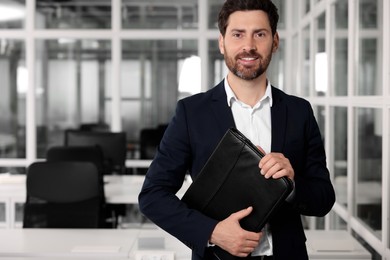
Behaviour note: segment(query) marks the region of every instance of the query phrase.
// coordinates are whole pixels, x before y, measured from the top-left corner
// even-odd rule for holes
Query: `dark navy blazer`
[[[142,190],[139,196],[139,203],[141,212],[160,227],[179,239],[193,250],[193,259],[213,259],[207,243],[217,222],[197,211],[190,209],[174,195],[181,187],[186,174],[188,173],[195,178],[228,128],[235,126],[233,116],[230,108],[227,103],[223,80],[220,84],[208,91],[178,101],[176,112],[168,127],[158,148],[157,153],[147,173]],[[276,88],[272,87],[273,104],[271,110],[272,131],[271,152],[282,152],[290,161],[295,171],[295,199],[291,202],[286,202],[269,223],[273,235],[274,259],[308,259],[305,244],[306,239],[302,225],[300,215],[323,216],[330,211],[335,201],[335,193],[329,177],[323,143],[311,106],[306,100],[293,96],[288,95]]]

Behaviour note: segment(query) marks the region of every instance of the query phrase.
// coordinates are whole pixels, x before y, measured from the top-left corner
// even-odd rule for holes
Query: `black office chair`
[[[104,181],[104,159],[103,152],[100,146],[95,145],[93,146],[55,146],[50,148],[47,152],[46,160],[49,162],[73,161],[90,162],[96,165],[99,173],[100,184],[102,198],[105,202]],[[119,215],[117,207],[109,205],[106,205],[105,208],[106,212],[105,217],[107,224],[111,223],[111,226],[115,228],[118,224],[118,215]],[[122,214],[123,210],[120,211]]]
[[[125,164],[127,148],[126,145],[126,132],[94,132],[75,130],[69,129],[65,131],[65,146],[92,146],[96,145],[100,146],[103,152],[104,162],[104,170],[105,174],[125,174]]]
[[[104,132],[108,132],[110,129],[109,125],[108,125],[104,123],[84,123],[79,125],[79,130],[84,131],[91,131]]]
[[[65,131],[65,146],[85,146],[98,145],[103,151],[104,174],[123,174],[127,171],[125,165],[127,148],[126,137],[126,132],[91,132],[69,129]],[[113,226],[117,226],[121,217],[126,215],[126,205],[122,204],[107,204],[107,211],[112,213],[111,215],[114,220]]]
[[[158,145],[159,145],[164,134],[166,129],[167,125],[159,125],[158,127],[152,128],[145,128],[141,130],[140,135],[140,159],[153,159],[156,153]],[[140,168],[138,169],[137,170],[137,174],[142,175],[146,174],[148,169],[146,168]]]
[[[104,174],[104,158],[102,148],[98,145],[93,145],[91,146],[55,146],[48,149],[46,156],[46,160],[50,162],[73,161],[84,161],[91,162],[96,165],[97,169],[98,169],[99,173]]]
[[[101,185],[97,168],[92,162],[35,162],[29,166],[27,171],[26,188],[27,194],[24,209],[23,228],[97,228],[106,227],[104,220],[104,210],[105,204],[101,194]]]
[[[167,125],[159,125],[158,127],[154,128],[146,128],[141,130],[140,135],[140,158],[143,159],[153,159],[155,155],[157,147],[159,144],[165,132]]]

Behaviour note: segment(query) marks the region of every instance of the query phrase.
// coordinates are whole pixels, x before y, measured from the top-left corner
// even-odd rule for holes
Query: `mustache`
[[[249,51],[250,52],[244,51],[242,52],[237,55],[236,56],[237,59],[244,58],[262,58],[262,56],[254,50],[253,49]]]

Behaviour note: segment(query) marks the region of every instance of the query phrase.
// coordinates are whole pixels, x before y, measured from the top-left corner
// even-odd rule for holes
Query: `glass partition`
[[[85,0],[81,1],[77,0],[60,1],[44,0],[36,0],[36,7],[35,26],[36,28],[59,29],[104,29],[111,28],[112,13],[111,9],[111,1],[103,0]]]
[[[291,94],[296,95],[300,95],[299,79],[300,79],[299,67],[298,65],[299,63],[299,55],[298,51],[295,51],[290,54],[293,62],[294,61],[298,62],[295,66],[290,66],[290,67],[292,78],[291,83],[290,81],[291,86],[286,86]],[[293,36],[291,45],[293,50],[297,50],[299,49],[298,45],[299,37],[298,39],[298,34],[297,34]]]
[[[283,90],[284,90],[285,86],[285,82],[286,68],[285,69],[286,63],[286,42],[284,39],[280,39],[279,49],[273,54],[272,59],[267,71],[267,76],[270,81],[272,85]]]
[[[332,229],[337,230],[347,230],[348,224],[348,223],[333,211],[332,211],[327,215],[329,215],[331,223],[332,223]],[[336,195],[337,197],[337,194]]]
[[[337,0],[332,7],[335,13],[335,29],[348,29],[348,16],[349,18],[348,11],[348,0]],[[335,33],[337,33],[340,31],[335,30]]]
[[[214,40],[209,40],[208,45],[208,51],[209,49],[208,58],[208,67],[210,72],[209,81],[208,87],[210,88],[216,85],[223,80],[226,76],[228,72],[228,69],[225,63],[223,55],[220,52],[218,45],[218,40],[216,39]]]
[[[347,196],[348,193],[347,190],[348,156],[348,115],[348,111],[347,107],[331,107],[331,116],[333,129],[332,134],[333,138],[331,148],[331,152],[327,157],[332,157],[333,165],[330,165],[330,170],[334,175],[334,185],[336,193],[336,198],[339,203],[347,207],[348,203]]]
[[[133,150],[131,157],[136,158],[140,157],[139,148],[141,133],[142,129],[153,129],[165,126],[170,120],[173,115],[178,99],[200,92],[201,88],[200,81],[200,59],[197,55],[197,40],[124,40],[122,44],[121,85],[121,91],[122,127],[127,133],[127,137]],[[140,158],[143,159],[152,159],[150,158]]]
[[[359,57],[358,82],[357,95],[381,95],[382,91],[381,84],[379,84],[381,81],[379,67],[380,66],[378,62],[379,60],[378,44],[379,44],[378,40],[374,38],[360,40]]]
[[[356,183],[354,193],[354,215],[363,221],[373,232],[379,238],[381,238],[382,220],[382,132],[382,112],[380,109],[368,108],[355,108],[355,116],[356,124],[354,128],[356,132],[356,145],[354,159],[354,164],[356,168]]]
[[[325,125],[326,111],[324,106],[313,106],[313,108],[316,120],[320,131],[322,140],[324,141],[325,137]]]
[[[333,79],[335,84],[333,85],[334,91],[334,95],[339,96],[346,96],[348,93],[348,37],[343,39],[335,39],[335,60],[333,72],[334,77]]]
[[[381,58],[380,53],[382,53],[382,28],[378,26],[380,17],[379,12],[379,6],[383,6],[382,0],[371,0],[373,1],[359,0],[359,30],[358,34],[359,40],[359,64],[357,76],[358,76],[357,95],[382,95],[381,78]]]
[[[348,0],[337,0],[332,6],[331,10],[332,10],[331,14],[335,18],[331,17],[332,38],[334,49],[332,50],[334,59],[334,64],[335,65],[331,66],[332,72],[332,79],[334,83],[331,87],[330,95],[339,96],[344,96],[348,95]]]
[[[198,0],[161,0],[157,1],[151,0],[144,1],[136,0],[122,0],[122,7],[121,11],[122,15],[122,27],[126,29],[196,29],[198,26]]]
[[[1,94],[0,99],[0,158],[24,158],[26,154],[26,95],[28,87],[26,62],[25,57],[25,41],[8,39],[0,39],[0,76],[1,80],[0,89]]]
[[[311,10],[311,0],[301,0],[301,2],[305,5],[303,6],[304,10],[304,14],[306,14],[310,12]]]
[[[291,28],[297,29],[299,24],[300,18],[301,9],[299,4],[292,4],[291,6],[291,10],[288,10],[288,12],[294,14],[291,18]]]
[[[326,39],[325,41],[326,35],[326,22],[325,24],[326,16],[323,12],[316,20],[317,22],[316,39],[315,68],[315,87],[314,94],[317,96],[325,96],[328,91],[328,55],[326,51]]]
[[[307,25],[302,32],[302,55],[301,57],[302,61],[301,74],[301,86],[298,86],[301,88],[300,95],[305,96],[310,96],[310,77],[311,57],[310,36],[310,25]]]
[[[36,40],[36,111],[37,133],[37,153],[39,158],[45,157],[47,149],[52,146],[64,144],[64,129],[80,129],[93,125],[97,128],[108,129],[110,124],[108,117],[111,110],[109,93],[111,78],[111,41],[105,40],[82,40],[62,38],[55,40]]]

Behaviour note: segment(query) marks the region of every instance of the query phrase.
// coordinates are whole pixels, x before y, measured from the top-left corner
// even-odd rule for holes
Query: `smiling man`
[[[193,259],[219,259],[212,251],[216,245],[234,256],[250,259],[304,260],[308,258],[305,242],[306,240],[301,221],[301,215],[324,216],[330,211],[335,201],[335,193],[329,177],[324,149],[320,133],[310,104],[304,99],[288,95],[270,84],[266,73],[273,54],[279,48],[279,37],[277,31],[278,15],[276,6],[269,0],[226,0],[219,14],[218,23],[220,32],[219,47],[229,71],[226,77],[216,86],[208,91],[180,100],[177,105],[176,112],[168,127],[160,144],[156,155],[147,173],[139,199],[140,208],[144,215],[187,245],[193,250]],[[278,178],[285,176],[291,179],[295,185],[293,192],[261,232],[250,232],[241,228],[239,221],[250,214],[253,209],[249,207],[235,213],[221,221],[213,219],[196,210],[190,208],[174,195],[180,189],[187,172],[195,179],[221,138],[230,127],[235,127],[267,154],[259,161],[259,173],[268,178]]]

